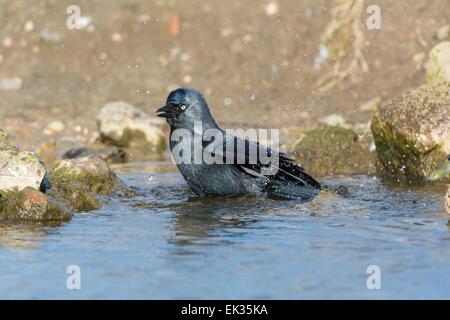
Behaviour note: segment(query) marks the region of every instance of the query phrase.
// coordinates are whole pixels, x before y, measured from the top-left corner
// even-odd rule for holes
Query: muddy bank
[[[425,80],[423,70],[429,50],[437,43],[447,37],[444,26],[448,25],[447,13],[450,9],[448,1],[378,1],[382,14],[382,27],[379,31],[360,28],[365,40],[360,50],[370,70],[355,81],[345,79],[328,92],[319,92],[319,80],[335,68],[332,60],[317,65],[323,35],[333,18],[331,12],[335,3],[327,0],[277,1],[277,11],[267,14],[266,3],[254,0],[242,2],[202,1],[166,1],[146,2],[131,0],[84,2],[80,5],[82,15],[90,18],[88,26],[81,30],[69,30],[66,26],[68,1],[40,1],[35,3],[25,0],[9,1],[1,0],[0,59],[0,78],[6,79],[10,90],[0,92],[0,126],[10,134],[12,142],[25,150],[37,152],[44,158],[58,160],[64,151],[90,143],[95,138],[96,124],[94,120],[105,103],[112,101],[125,101],[151,115],[162,104],[169,90],[179,86],[191,86],[200,89],[211,103],[212,112],[222,125],[232,127],[262,127],[275,128],[315,126],[319,119],[332,114],[340,114],[352,124],[365,123],[371,119],[372,113],[358,108],[378,96],[384,101],[420,84]],[[349,58],[354,59],[352,42],[335,43]],[[170,24],[176,18],[180,26],[177,34],[171,33]],[[359,19],[364,27],[365,13]],[[61,122],[66,129],[59,130]]]

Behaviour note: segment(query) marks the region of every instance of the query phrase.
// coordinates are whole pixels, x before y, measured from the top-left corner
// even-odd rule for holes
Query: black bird
[[[285,154],[245,139],[241,139],[226,133],[219,128],[211,114],[207,103],[202,94],[194,89],[180,88],[171,92],[167,98],[166,105],[157,110],[157,115],[166,118],[171,130],[170,149],[175,159],[183,155],[190,161],[176,161],[180,171],[189,186],[198,196],[213,195],[236,195],[241,194],[266,195],[273,198],[290,199],[309,199],[315,196],[321,189],[321,185]],[[223,161],[214,163],[196,159],[194,148]],[[278,162],[267,163],[259,156],[252,159],[251,150],[257,150],[257,155],[278,156]],[[205,138],[205,134],[208,130],[214,133],[209,137]],[[275,173],[267,176],[267,170]],[[239,150],[238,145],[246,147]],[[201,128],[197,125],[201,122]]]

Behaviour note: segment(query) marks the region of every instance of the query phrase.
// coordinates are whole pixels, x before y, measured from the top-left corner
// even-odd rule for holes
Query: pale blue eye
[[[181,109],[184,110],[187,108],[186,105],[181,105]]]

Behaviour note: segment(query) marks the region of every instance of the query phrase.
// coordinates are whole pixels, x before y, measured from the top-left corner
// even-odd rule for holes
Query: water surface
[[[130,186],[134,186],[139,195],[133,198],[113,197],[98,211],[76,215],[69,223],[58,225],[22,225],[0,224],[0,298],[65,299],[81,298],[186,299],[197,298],[220,299],[383,298],[450,298],[450,233],[443,207],[444,186],[400,187],[387,184],[375,177],[329,178],[325,181],[333,186],[344,185],[349,188],[349,195],[339,195],[329,192],[322,193],[311,202],[281,201],[249,197],[196,199],[173,166],[165,163],[138,163],[118,168],[120,178]],[[66,269],[70,264],[81,267],[81,290],[68,290]],[[381,271],[381,290],[369,290],[366,285],[368,265],[378,265]]]

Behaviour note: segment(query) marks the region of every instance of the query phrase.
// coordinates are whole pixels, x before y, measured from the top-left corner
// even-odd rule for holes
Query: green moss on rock
[[[444,81],[450,81],[450,41],[445,41],[438,44],[430,51],[429,58],[427,64],[426,78],[428,83],[436,83]]]
[[[136,129],[131,129],[127,128],[123,130],[121,135],[116,133],[108,135],[102,134],[100,135],[100,139],[103,143],[119,147],[124,147],[138,150],[143,151],[162,152],[165,148],[165,139],[164,135],[160,134],[161,130],[155,127],[156,132],[151,133],[151,138],[148,137],[148,131],[147,134],[144,130]]]
[[[4,192],[0,194],[0,221],[6,221],[66,221],[71,219],[72,215],[66,211],[55,202],[54,202],[46,195],[30,187],[28,187],[20,191],[14,192]]]
[[[11,144],[10,144],[6,134],[1,128],[0,131],[0,150],[5,150],[10,149],[12,148]]]
[[[49,174],[48,178],[52,186],[51,193],[56,197],[62,198],[78,211],[89,211],[99,209],[102,205],[95,195],[110,195],[113,191],[123,187],[121,183],[105,161],[98,157],[94,156],[88,156],[79,158],[66,160],[61,161]]]
[[[0,130],[0,190],[11,191],[16,189],[21,190],[27,187],[32,187],[35,189],[39,189],[43,178],[46,172],[43,162],[39,156],[31,152],[21,151],[10,144],[4,131]]]
[[[397,97],[380,107],[374,115],[372,122],[372,130],[375,141],[381,171],[386,175],[398,179],[409,181],[417,181],[424,180],[443,160],[450,152],[450,82],[443,82],[438,84],[427,84]]]
[[[146,113],[125,102],[119,101],[107,103],[101,110],[97,118],[97,123],[100,136],[100,140],[104,143],[120,147],[127,147],[142,152],[162,152],[165,148],[166,142],[165,133],[159,128],[166,123],[162,119],[149,117]]]
[[[315,129],[305,134],[303,138],[294,143],[291,152],[296,161],[300,164],[310,173],[317,176],[324,176],[338,174],[370,174],[375,172],[375,155],[369,151],[370,138],[359,139],[357,134],[350,129],[346,129],[338,126],[326,126],[321,128]]]

